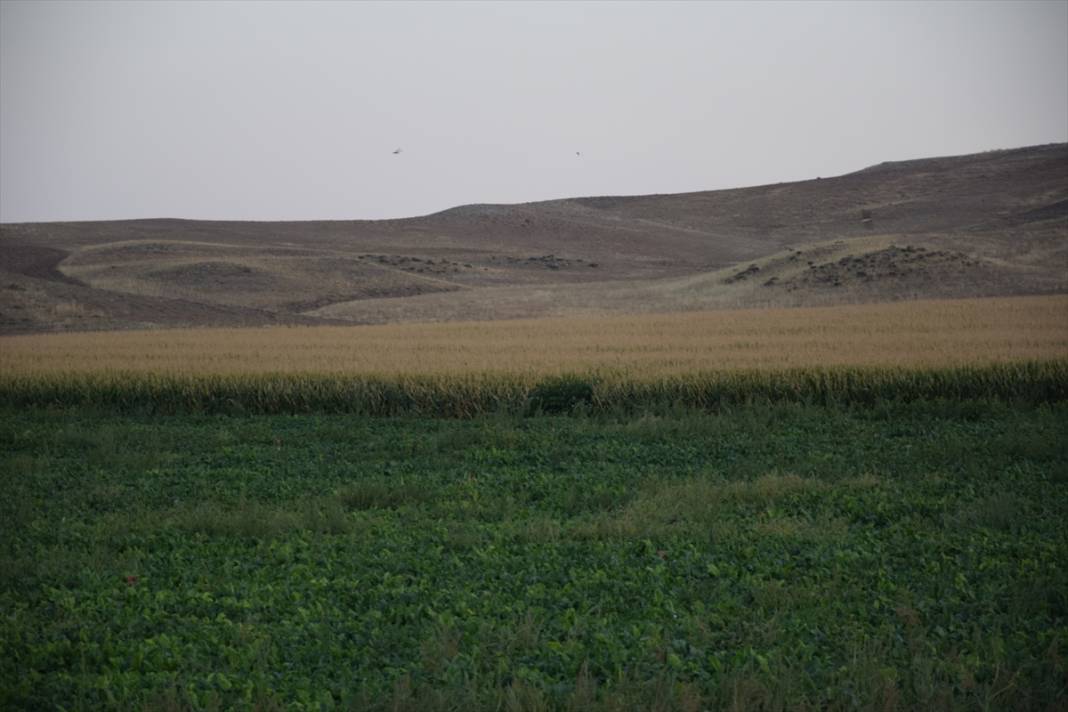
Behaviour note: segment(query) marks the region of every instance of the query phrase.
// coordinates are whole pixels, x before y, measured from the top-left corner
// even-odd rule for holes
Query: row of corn
[[[1045,361],[929,369],[857,367],[814,368],[774,371],[715,371],[649,378],[609,372],[564,374],[552,377],[503,373],[457,375],[386,376],[303,373],[219,375],[111,372],[0,375],[0,406],[97,407],[108,411],[158,413],[348,413],[379,416],[410,415],[448,417],[470,417],[488,413],[635,412],[679,408],[711,410],[737,404],[796,402],[803,403],[872,405],[888,401],[945,400],[989,400],[1049,403],[1068,400],[1068,359]]]

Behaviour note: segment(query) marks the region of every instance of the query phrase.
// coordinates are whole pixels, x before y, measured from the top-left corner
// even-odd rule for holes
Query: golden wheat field
[[[782,369],[843,366],[936,367],[1064,358],[1068,355],[1068,295],[1033,297],[924,301],[835,307],[695,312],[651,315],[378,326],[168,330],[12,336],[0,339],[0,371],[9,374],[120,371],[185,374],[316,373],[334,374],[421,375],[503,372],[532,375],[595,371],[654,377],[698,371]]]

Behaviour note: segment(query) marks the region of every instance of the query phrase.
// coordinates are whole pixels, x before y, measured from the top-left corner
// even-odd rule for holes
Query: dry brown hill
[[[373,322],[504,318],[553,314],[629,312],[763,305],[790,306],[924,297],[1035,294],[1068,291],[1068,143],[961,156],[886,163],[839,177],[721,191],[627,197],[593,197],[511,205],[470,205],[416,218],[375,221],[252,222],[157,220],[7,224],[0,226],[0,333],[79,329]]]

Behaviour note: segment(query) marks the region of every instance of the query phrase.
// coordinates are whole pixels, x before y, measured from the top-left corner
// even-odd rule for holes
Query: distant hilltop
[[[874,302],[926,297],[962,297],[1068,292],[1068,143],[884,163],[842,176],[737,189],[662,195],[585,197],[509,205],[468,205],[414,218],[367,221],[241,222],[169,219],[5,224],[0,227],[0,333],[186,326],[249,326],[273,324],[333,324],[500,319],[580,313],[585,315],[757,306],[790,306]]]

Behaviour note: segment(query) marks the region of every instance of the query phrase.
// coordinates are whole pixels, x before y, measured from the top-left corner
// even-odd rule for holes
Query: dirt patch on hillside
[[[246,265],[223,261],[209,261],[184,264],[158,269],[147,273],[148,277],[161,282],[181,285],[187,288],[203,288],[210,289],[231,288],[238,290],[266,291],[278,288],[278,280],[271,274]]]
[[[1049,220],[1056,220],[1068,222],[1068,198],[1037,208],[1022,213],[1015,216],[1016,221],[1022,223],[1039,222]]]
[[[211,304],[182,299],[171,299],[116,292],[63,282],[53,282],[20,275],[6,275],[0,282],[0,334],[10,334],[80,330],[109,330],[206,326],[264,326],[282,324],[322,324],[324,319],[314,319],[292,314],[278,314],[263,310]]]
[[[4,242],[0,247],[0,271],[53,282],[82,285],[81,282],[66,275],[59,271],[58,266],[69,254],[66,250],[51,247]]]

